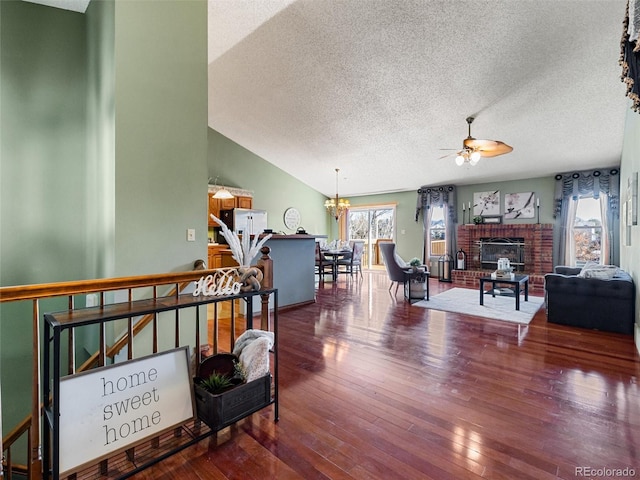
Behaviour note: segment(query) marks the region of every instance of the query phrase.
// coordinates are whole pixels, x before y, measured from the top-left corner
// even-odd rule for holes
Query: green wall
[[[89,191],[85,181],[88,172],[85,164],[86,138],[86,96],[82,94],[87,88],[85,37],[86,28],[83,15],[19,1],[2,1],[1,30],[1,82],[0,200],[0,251],[1,257],[0,281],[2,285],[31,283],[34,279],[44,282],[92,277],[93,272],[88,271],[85,252],[87,248],[85,224],[90,214],[84,201]]]
[[[15,0],[0,1],[0,101],[1,107],[0,168],[0,282],[2,286],[177,271],[191,268],[196,258],[206,259],[207,130],[207,5],[205,0],[149,2],[135,1],[92,0],[86,15]],[[0,306],[0,361],[3,434],[30,411],[32,337],[30,304]],[[43,301],[41,312],[59,310],[65,307]],[[196,228],[196,242],[186,242],[186,228]]]
[[[85,200],[91,191],[85,180],[89,172],[85,163],[86,139],[86,97],[82,94],[87,88],[85,36],[86,26],[82,15],[20,1],[2,1],[0,7],[0,106],[0,286],[92,278],[96,272],[87,260],[93,255],[88,240],[94,233],[88,223],[90,213]],[[3,435],[29,412],[32,377],[32,326],[30,302],[0,304],[0,364]],[[62,309],[49,301],[42,303],[42,309]]]
[[[536,193],[536,198],[540,198],[540,223],[554,223],[553,212],[553,200],[555,185],[555,179],[552,177],[546,177],[500,182],[495,182],[471,185],[465,185],[457,188],[458,200],[458,216],[461,221],[462,217],[462,202],[468,205],[469,201],[473,206],[473,195],[475,192],[500,191],[500,213],[503,217],[502,221],[506,224],[517,224],[536,223],[538,217],[526,219],[504,219],[504,202],[505,194],[515,193],[532,192]],[[469,213],[467,210],[464,222],[469,223]]]
[[[87,142],[86,163],[87,173],[85,182],[88,187],[85,201],[90,214],[87,219],[86,228],[89,261],[96,278],[113,276],[115,265],[115,193],[114,189],[115,175],[115,68],[114,64],[115,22],[115,2],[94,0],[90,3],[86,13],[87,33],[87,70],[88,82],[86,99],[87,105]]]
[[[267,211],[268,227],[277,232],[296,233],[285,228],[283,218],[284,211],[289,207],[296,207],[301,213],[301,225],[309,234],[328,235],[330,227],[329,218],[324,207],[325,196],[214,130],[209,128],[208,174],[212,184],[217,176],[217,184],[253,191],[253,208]],[[206,205],[206,195],[202,195],[202,203]]]
[[[205,0],[152,2],[146,1],[115,2],[115,127],[116,133],[115,166],[115,276],[187,270],[192,267],[194,260],[207,258],[207,206],[205,201],[207,189],[207,6]],[[196,228],[196,242],[186,242],[187,228]]]

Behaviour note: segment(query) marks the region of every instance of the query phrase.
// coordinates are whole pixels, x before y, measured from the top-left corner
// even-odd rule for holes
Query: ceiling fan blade
[[[514,148],[500,141],[481,139],[476,139],[471,137],[464,140],[463,144],[466,147],[479,151],[483,157],[493,157],[505,154],[511,152]]]
[[[441,160],[454,155],[457,155],[459,152],[454,151],[454,152],[444,155],[438,158],[438,160]],[[450,150],[448,149],[442,149],[445,150]]]

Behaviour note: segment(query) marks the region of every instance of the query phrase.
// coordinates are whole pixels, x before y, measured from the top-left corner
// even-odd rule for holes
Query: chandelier
[[[339,169],[337,168],[335,169],[336,175],[336,192],[335,199],[331,198],[326,200],[324,205],[327,210],[337,221],[344,213],[350,206],[349,200],[345,199],[339,198],[338,189],[338,177]]]

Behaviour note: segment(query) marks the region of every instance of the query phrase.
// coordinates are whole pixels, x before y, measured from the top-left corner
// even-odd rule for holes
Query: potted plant
[[[422,264],[421,260],[416,257],[413,257],[409,262],[409,264],[412,268],[414,272],[417,272],[419,266],[423,265]]]
[[[198,376],[194,378],[194,388],[197,416],[213,430],[217,431],[270,404],[271,400],[271,376],[269,375],[246,383],[246,371],[235,355],[229,354],[212,355],[213,360],[206,359],[202,362],[198,370]],[[207,368],[216,364],[220,369],[211,371]]]
[[[474,224],[478,225],[483,223],[483,219],[482,216],[476,215],[478,216],[474,216],[473,219]]]

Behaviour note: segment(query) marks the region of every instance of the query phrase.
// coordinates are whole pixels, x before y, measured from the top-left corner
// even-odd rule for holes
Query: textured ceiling
[[[340,0],[209,0],[209,126],[329,197],[335,194],[335,168],[340,168],[340,194],[346,196],[417,189],[422,184],[466,184],[545,176],[568,170],[619,165],[627,101],[618,60],[626,0],[472,0]],[[483,158],[477,166],[455,166],[454,157],[438,158],[460,148],[467,133],[467,116],[477,117],[471,128],[473,137],[505,141],[515,149],[512,153],[494,158]]]

